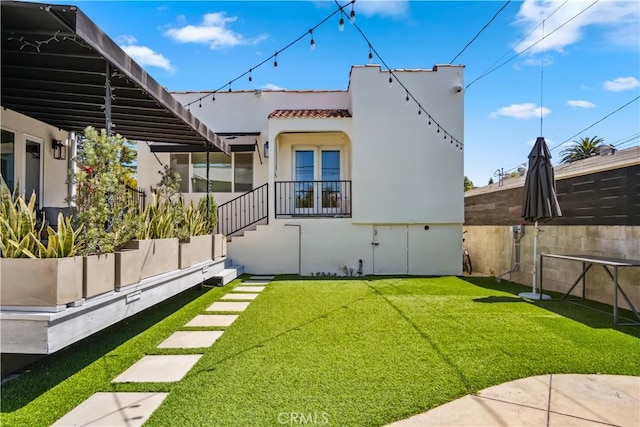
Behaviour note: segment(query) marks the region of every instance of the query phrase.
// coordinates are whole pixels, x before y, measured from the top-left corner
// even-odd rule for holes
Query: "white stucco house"
[[[211,149],[209,165],[210,188],[219,207],[219,230],[231,237],[227,247],[229,256],[251,273],[298,273],[303,275],[386,274],[436,275],[461,273],[463,206],[463,94],[460,90],[463,80],[463,66],[439,65],[427,70],[392,70],[416,100],[406,103],[407,91],[399,85],[389,85],[389,72],[376,65],[352,66],[348,90],[341,91],[246,91],[210,93],[190,92],[172,94],[194,115],[228,144],[232,156]],[[181,189],[188,199],[199,199],[206,194],[207,165],[204,145],[138,144],[138,183],[145,189],[157,184],[162,165],[172,165],[182,176]],[[424,110],[418,115],[418,103]]]

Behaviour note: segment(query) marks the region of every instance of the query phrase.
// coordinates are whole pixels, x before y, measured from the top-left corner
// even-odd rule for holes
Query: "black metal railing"
[[[138,208],[140,212],[144,211],[146,204],[146,192],[141,188],[137,188],[129,186],[130,185],[123,184],[126,189],[127,195],[127,199],[130,206],[134,206]]]
[[[238,197],[218,206],[218,219],[217,232],[229,236],[250,226],[268,217],[268,183],[263,185]]]
[[[281,216],[347,217],[351,217],[351,181],[284,181],[275,183],[276,217]]]

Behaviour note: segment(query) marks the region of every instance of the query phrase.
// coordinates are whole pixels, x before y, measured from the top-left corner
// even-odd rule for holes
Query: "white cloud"
[[[581,100],[568,100],[567,103],[569,106],[574,107],[587,109],[591,108],[595,108],[596,106],[595,104],[589,101]]]
[[[267,90],[286,90],[286,89],[277,85],[269,83],[262,86],[262,89]]]
[[[524,34],[531,32],[521,43],[514,46],[515,52],[520,52],[542,38],[543,34],[542,26],[537,27],[545,18],[544,33],[548,37],[526,52],[533,53],[552,50],[563,53],[565,47],[580,41],[588,27],[598,26],[603,29],[605,38],[611,43],[627,45],[633,39],[636,47],[638,28],[640,21],[640,9],[635,1],[601,1],[589,7],[592,2],[576,1],[569,1],[561,7],[565,0],[525,0],[521,5],[515,24],[521,26]],[[546,19],[555,9],[559,9],[552,16]],[[635,39],[628,37],[629,34],[635,34]],[[619,34],[627,34],[622,38]]]
[[[608,80],[604,82],[604,88],[609,91],[617,92],[634,89],[640,86],[640,82],[637,78],[633,77],[620,77],[612,80]]]
[[[368,17],[375,15],[396,18],[406,16],[408,11],[408,0],[357,0],[355,4],[356,20],[358,14]],[[350,8],[345,8],[346,14],[350,13]]]
[[[168,59],[161,54],[154,51],[148,47],[138,45],[135,37],[127,35],[124,35],[117,38],[120,43],[120,47],[139,64],[142,66],[152,66],[161,68],[171,72],[175,70]]]
[[[508,106],[500,108],[490,114],[489,118],[497,118],[501,116],[524,120],[534,118],[538,118],[543,117],[551,113],[551,110],[545,107],[539,107],[532,103],[523,103],[521,104],[512,104]]]
[[[262,35],[252,38],[248,38],[228,28],[229,24],[233,23],[237,21],[237,17],[227,17],[225,12],[217,12],[204,14],[202,22],[198,25],[185,25],[179,28],[169,28],[164,34],[179,42],[186,43],[194,43],[207,44],[212,50],[245,45],[254,45],[266,39],[267,35]]]

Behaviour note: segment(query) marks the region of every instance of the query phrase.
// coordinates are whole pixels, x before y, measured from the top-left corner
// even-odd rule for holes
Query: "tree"
[[[598,155],[599,146],[604,142],[604,138],[595,137],[582,137],[577,141],[572,141],[572,144],[563,150],[560,154],[562,157],[559,163],[568,163]]]
[[[494,183],[494,181],[492,177],[491,176],[488,182],[488,185],[490,185]]]
[[[473,183],[467,176],[464,176],[464,190],[465,192],[474,188]]]

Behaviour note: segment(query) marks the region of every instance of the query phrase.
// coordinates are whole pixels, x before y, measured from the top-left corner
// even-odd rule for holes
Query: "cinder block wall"
[[[618,258],[640,260],[640,226],[583,226],[579,225],[567,226],[539,225],[540,231],[538,239],[538,253],[571,254],[586,254]],[[511,269],[514,264],[515,256],[511,226],[464,226],[465,247],[469,250],[472,260],[474,272],[489,275],[498,275]],[[544,262],[544,289],[566,292],[581,272],[581,262],[546,258]],[[601,266],[594,265],[587,274],[586,298],[610,304],[613,302],[613,285],[610,278]],[[511,275],[512,281],[531,286],[532,282],[534,225],[527,225],[520,243],[520,268]],[[640,310],[640,267],[619,268],[619,283],[636,308]],[[619,308],[629,308],[623,298],[619,296]],[[581,285],[578,285],[576,294],[581,294]]]

